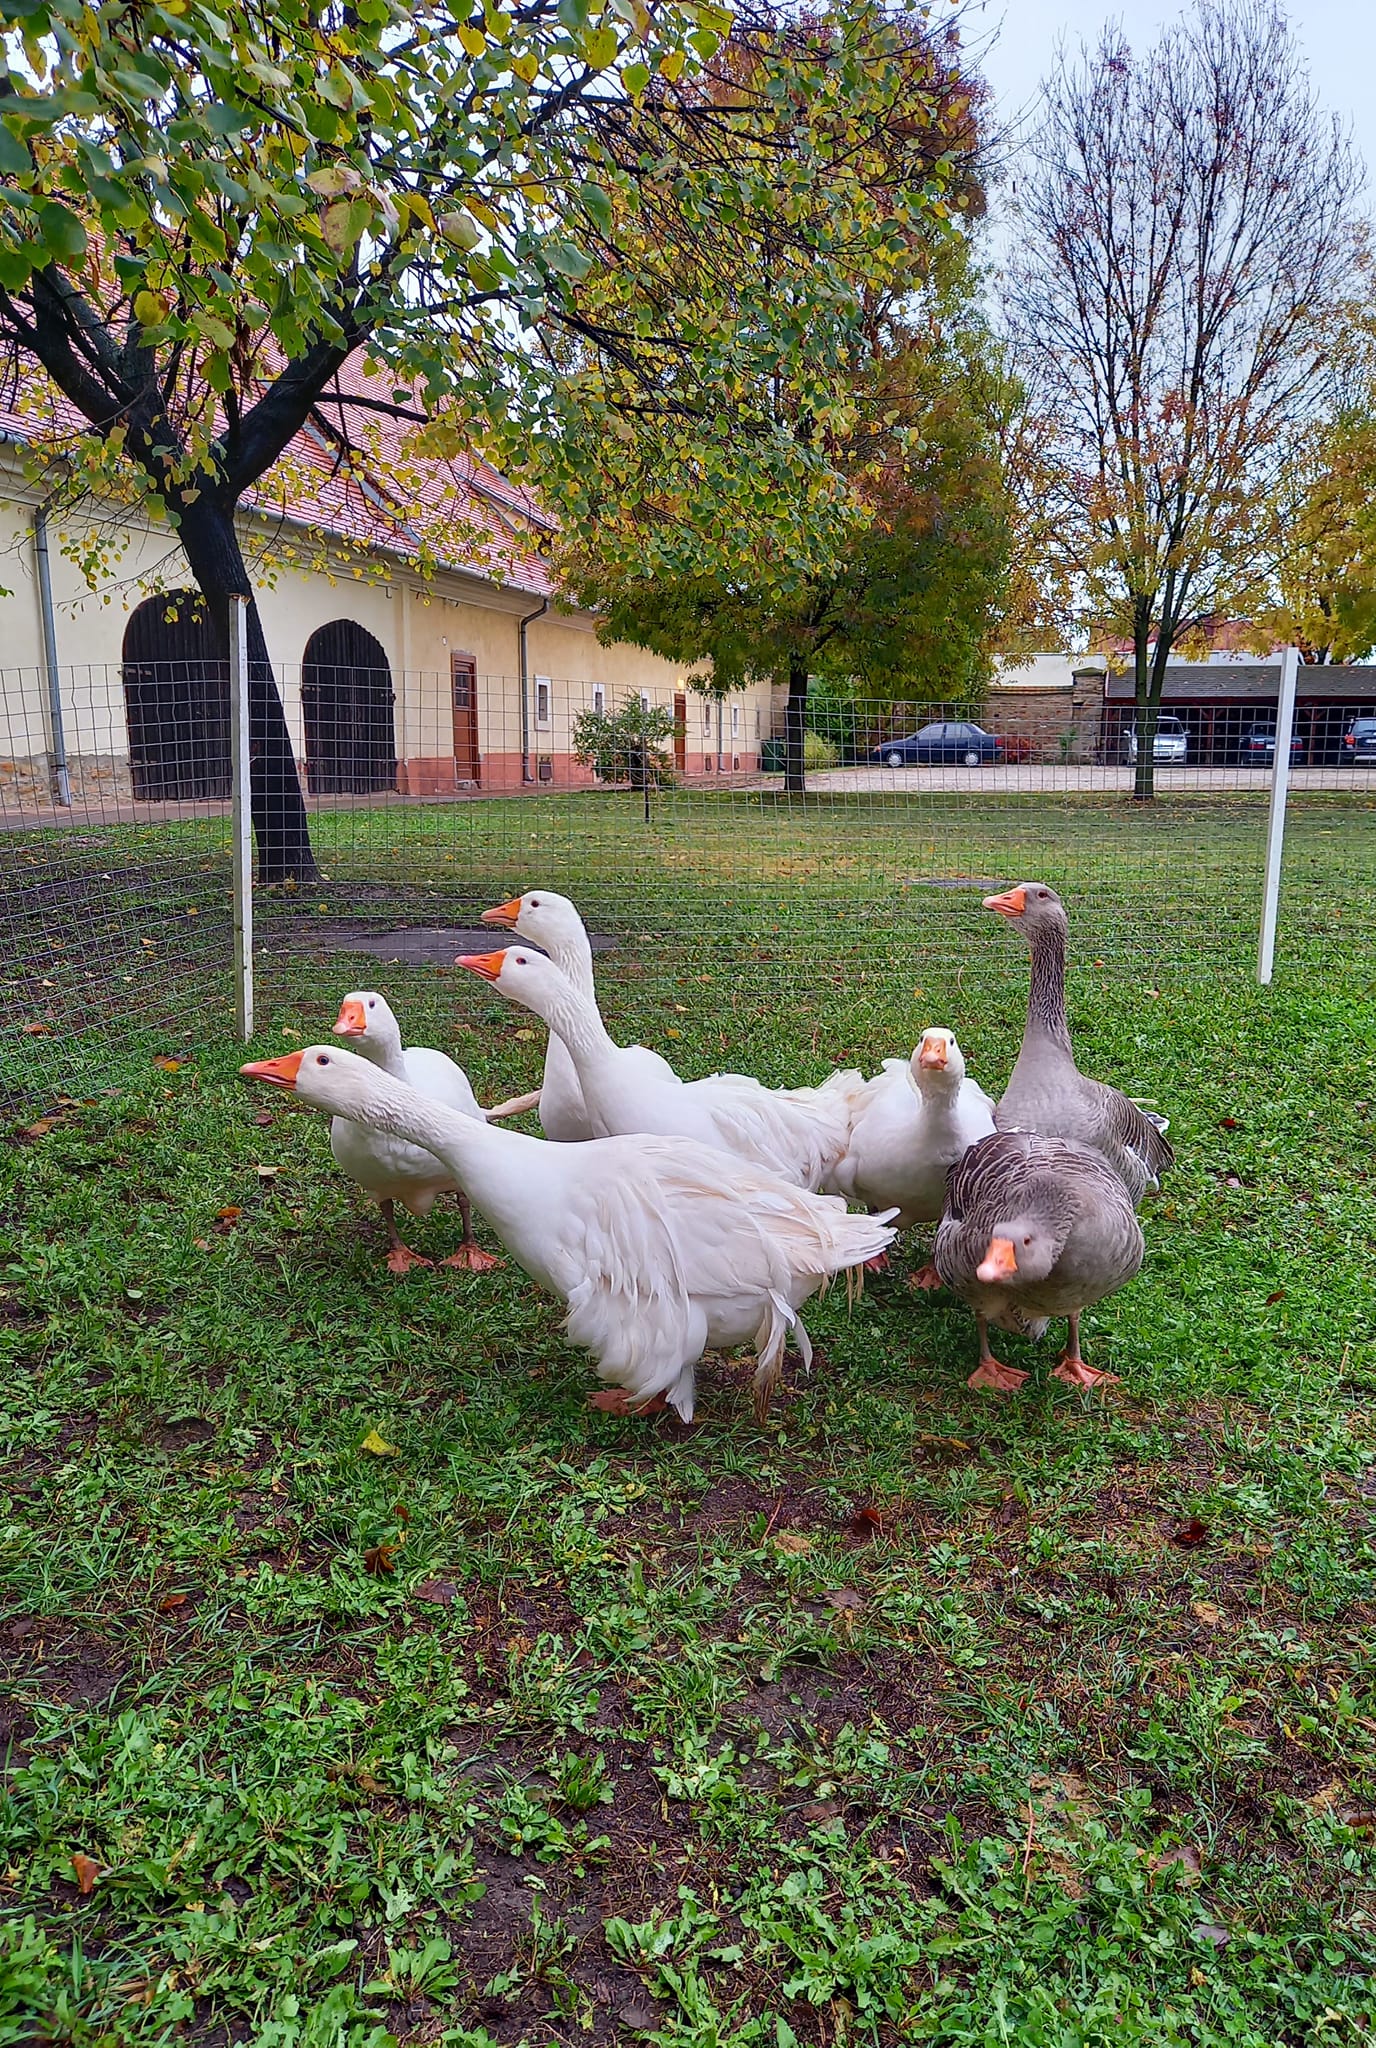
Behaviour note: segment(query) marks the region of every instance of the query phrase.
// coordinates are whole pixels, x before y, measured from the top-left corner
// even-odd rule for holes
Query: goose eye
[[[321,1054],[316,1057],[316,1064],[319,1066],[324,1066],[330,1063],[327,1055]]]
[[[530,898],[530,908],[535,909],[540,907],[540,899],[536,898]]]
[[[1023,1241],[1025,1248],[1030,1247],[1032,1240],[1030,1236],[1026,1236]]]
[[[375,1009],[376,1005],[375,1000],[370,1000],[367,1006],[370,1010]]]

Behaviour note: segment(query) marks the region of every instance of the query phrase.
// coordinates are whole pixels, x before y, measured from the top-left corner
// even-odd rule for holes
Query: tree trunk
[[[212,623],[228,649],[232,597],[250,596],[247,624],[250,727],[250,807],[257,849],[259,884],[312,882],[319,878],[310,843],[308,820],[282,704],[271,666],[263,629],[236,534],[232,509],[204,496],[178,509],[180,541],[198,586],[206,600]]]
[[[801,794],[805,792],[805,774],[804,751],[805,717],[809,680],[806,657],[799,653],[790,653],[788,668],[788,694],[785,713],[785,757],[784,792],[788,794]]]
[[[1148,651],[1149,620],[1138,616],[1134,632],[1134,685],[1136,748],[1133,801],[1148,802],[1154,801],[1154,747],[1159,711],[1159,696],[1154,702],[1152,694],[1153,668]]]

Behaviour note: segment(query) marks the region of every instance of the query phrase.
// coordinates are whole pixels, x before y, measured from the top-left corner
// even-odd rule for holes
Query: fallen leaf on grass
[[[1196,1938],[1206,1942],[1212,1946],[1220,1949],[1228,1945],[1231,1939],[1231,1932],[1225,1927],[1212,1921],[1201,1921],[1191,1930]]]
[[[1211,1626],[1219,1624],[1222,1619],[1222,1610],[1212,1603],[1205,1601],[1193,1602],[1193,1612],[1202,1621]]]
[[[153,1064],[164,1071],[171,1073],[178,1072],[185,1063],[180,1059],[168,1056],[154,1056]]]
[[[846,1535],[854,1545],[871,1542],[884,1533],[883,1513],[869,1506],[860,1506],[852,1515],[847,1525]]]
[[[255,1172],[261,1180],[269,1181],[277,1177],[285,1169],[276,1165],[260,1165],[255,1166]]]
[[[274,1113],[269,1110],[264,1110],[257,1113],[251,1120],[256,1125],[260,1127],[267,1127],[272,1125],[275,1120]]]
[[[1209,1533],[1208,1526],[1197,1516],[1192,1518],[1172,1532],[1170,1540],[1181,1548],[1199,1548],[1208,1541]]]
[[[157,1611],[161,1614],[166,1614],[174,1612],[186,1604],[189,1596],[185,1592],[169,1594],[159,1602]]]
[[[623,2024],[637,2031],[649,2031],[657,2026],[659,2016],[655,2008],[647,2002],[637,2001],[629,2001],[617,2006],[617,2015]]]
[[[432,1579],[422,1582],[413,1589],[411,1597],[415,1600],[447,1607],[453,1603],[456,1597],[456,1590],[452,1583],[444,1580]]]
[[[358,1447],[373,1456],[386,1457],[398,1455],[397,1447],[390,1445],[375,1428],[371,1428]]]
[[[523,1028],[519,1028],[513,1034],[514,1038],[519,1041],[531,1041],[537,1036],[534,1030]]]
[[[1174,1873],[1186,1884],[1198,1882],[1202,1874],[1202,1860],[1199,1852],[1193,1845],[1181,1844],[1152,1855],[1149,1859],[1150,1868],[1161,1873]]]
[[[370,1575],[381,1576],[392,1574],[395,1569],[394,1561],[396,1545],[385,1542],[365,1549],[363,1560],[364,1568]]]
[[[1268,1307],[1276,1304],[1286,1299],[1286,1292],[1284,1288],[1273,1290],[1265,1299],[1264,1305]]]
[[[235,1228],[244,1215],[241,1207],[230,1205],[216,1212],[213,1228],[220,1234],[227,1234]]]
[[[1340,1814],[1341,1823],[1354,1832],[1369,1833],[1376,1829],[1376,1811],[1364,1810],[1354,1810]]]
[[[75,1852],[70,1858],[80,1893],[85,1896],[91,1893],[100,1874],[101,1866],[93,1859],[82,1852]]]
[[[1219,1127],[1227,1130],[1231,1130],[1239,1128],[1239,1120],[1233,1117],[1230,1116],[1219,1119]]]
[[[35,1141],[44,1137],[54,1128],[59,1120],[57,1116],[39,1119],[29,1126],[20,1128],[17,1133],[20,1138]]]
[[[21,1027],[24,1035],[50,1035],[50,1027],[46,1024],[39,1022],[30,1022]]]
[[[789,1555],[802,1555],[810,1551],[813,1546],[812,1539],[800,1532],[785,1530],[776,1535],[773,1539],[776,1548]]]

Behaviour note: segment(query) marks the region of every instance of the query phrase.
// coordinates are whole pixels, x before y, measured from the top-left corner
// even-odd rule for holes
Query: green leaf
[[[649,83],[651,74],[647,65],[639,61],[635,61],[626,67],[621,75],[627,90],[634,96],[638,97]]]
[[[573,244],[562,240],[553,240],[542,244],[542,253],[550,267],[571,280],[578,281],[586,277],[592,267],[592,259]]]
[[[33,167],[28,150],[8,125],[0,123],[0,174],[12,176],[27,172]]]
[[[453,210],[440,216],[437,225],[441,236],[453,245],[466,250],[475,250],[481,239],[481,231],[476,221],[465,210]]]
[[[28,283],[34,267],[33,253],[27,249],[0,248],[0,286],[11,291],[22,290]]]
[[[44,246],[51,256],[59,262],[77,262],[85,255],[87,247],[87,233],[81,221],[59,202],[48,200],[39,208],[39,228]]]
[[[614,212],[611,200],[603,187],[593,183],[585,183],[579,186],[579,197],[598,228],[604,235],[611,235],[614,223]]]
[[[620,40],[615,30],[609,26],[603,26],[594,32],[585,43],[583,53],[588,64],[597,70],[605,69],[615,60],[620,46]]]

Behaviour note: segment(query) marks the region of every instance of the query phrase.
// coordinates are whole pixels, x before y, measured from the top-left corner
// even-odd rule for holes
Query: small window
[[[703,733],[710,736],[712,729],[712,709],[710,699],[704,703],[703,714]]]
[[[537,727],[549,727],[551,720],[551,701],[552,679],[536,676],[535,681],[535,723]]]
[[[733,739],[739,737],[740,731],[740,706],[733,703],[731,707],[731,735]]]
[[[757,704],[755,709],[754,718],[754,735],[758,741],[761,734],[761,716],[760,709]]]
[[[648,713],[652,709],[651,698],[649,691],[642,690],[640,693],[640,704],[643,711]]]
[[[606,702],[605,684],[593,684],[591,695],[591,707],[594,714],[601,715],[605,714]]]

